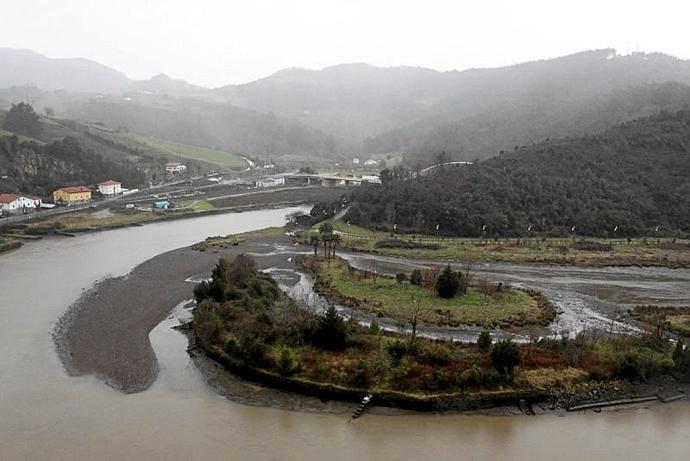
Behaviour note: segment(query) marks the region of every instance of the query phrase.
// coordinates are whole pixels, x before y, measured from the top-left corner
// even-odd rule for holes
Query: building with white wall
[[[34,198],[12,194],[0,194],[0,207],[4,213],[12,214],[35,210],[38,202],[40,207],[40,198]]]
[[[110,196],[117,195],[122,193],[122,185],[120,182],[112,180],[108,180],[98,184],[98,189],[101,194],[105,196]]]

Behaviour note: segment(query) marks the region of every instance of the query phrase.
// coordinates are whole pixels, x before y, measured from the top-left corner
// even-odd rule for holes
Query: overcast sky
[[[162,72],[206,87],[246,82],[288,67],[320,68],[339,63],[364,62],[380,66],[413,65],[443,70],[498,66],[566,54],[588,49],[612,47],[625,54],[627,50],[660,51],[686,59],[690,58],[690,6],[688,0],[622,1],[596,0],[558,1],[362,0],[109,0],[22,0],[5,6],[0,15],[0,47],[28,48],[51,57],[86,57],[122,71],[132,78],[143,79]]]

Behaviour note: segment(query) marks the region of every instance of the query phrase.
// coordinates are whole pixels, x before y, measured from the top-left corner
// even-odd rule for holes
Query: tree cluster
[[[673,113],[663,113],[623,124],[595,136],[544,142],[529,148],[517,150],[470,166],[442,169],[429,176],[412,178],[388,174],[381,185],[364,185],[351,193],[351,207],[345,219],[362,226],[390,230],[395,223],[400,231],[457,236],[498,237],[561,236],[575,234],[605,237],[651,235],[687,235],[690,231],[690,110]]]
[[[38,136],[41,132],[41,128],[40,118],[31,105],[23,102],[20,102],[16,104],[12,104],[10,109],[6,115],[3,127],[5,130],[16,133],[23,134],[30,136]]]

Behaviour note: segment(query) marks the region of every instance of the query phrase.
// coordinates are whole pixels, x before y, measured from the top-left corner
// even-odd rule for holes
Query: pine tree
[[[441,273],[438,278],[436,284],[436,291],[441,298],[449,299],[454,297],[458,292],[460,285],[459,279],[456,273],[451,268],[449,264]]]

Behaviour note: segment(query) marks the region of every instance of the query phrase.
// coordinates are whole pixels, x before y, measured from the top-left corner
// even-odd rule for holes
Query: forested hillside
[[[395,223],[401,231],[433,233],[438,224],[441,235],[488,236],[569,235],[575,226],[575,234],[600,236],[659,235],[687,235],[690,231],[690,110],[661,114],[628,122],[597,135],[547,141],[510,152],[474,165],[443,170],[430,176],[411,179],[404,171],[384,172],[382,185],[367,185],[352,192],[352,206],[346,218],[353,223],[376,228],[391,229]]]
[[[571,101],[567,105],[561,101],[534,103],[526,106],[520,105],[494,112],[490,111],[455,123],[439,124],[438,120],[421,122],[380,136],[365,143],[366,148],[372,151],[404,151],[406,163],[412,167],[425,166],[434,163],[434,156],[444,150],[452,159],[461,160],[483,159],[497,154],[502,150],[512,149],[516,145],[528,145],[550,138],[581,135],[599,132],[623,122],[658,113],[663,110],[676,111],[690,106],[690,86],[675,82],[666,82],[643,85],[614,91],[610,93]]]
[[[121,181],[124,187],[137,187],[144,184],[145,176],[131,164],[108,161],[94,152],[85,150],[75,138],[67,137],[60,141],[43,144],[32,141],[22,142],[15,136],[2,136],[0,140],[0,190],[5,193],[20,193],[43,196],[49,196],[54,189],[68,185],[92,185],[110,178],[115,178]]]

